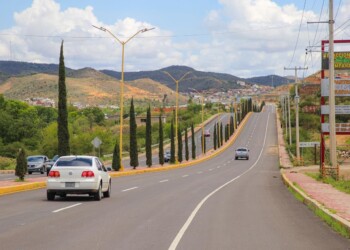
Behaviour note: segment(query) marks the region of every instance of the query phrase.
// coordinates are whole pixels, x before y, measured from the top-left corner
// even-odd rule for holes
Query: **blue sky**
[[[153,70],[174,64],[190,66],[198,70],[228,73],[244,77],[273,74],[290,74],[283,71],[283,66],[308,66],[311,71],[317,71],[319,66],[317,55],[305,57],[305,48],[310,44],[316,44],[327,35],[327,25],[307,25],[306,22],[318,20],[322,9],[322,20],[327,20],[328,10],[328,0],[322,5],[323,0],[307,0],[305,10],[303,15],[304,1],[300,0],[178,0],[174,1],[154,0],[131,0],[127,1],[99,0],[11,0],[4,3],[0,9],[1,20],[0,25],[0,60],[14,60],[49,63],[57,63],[60,39],[65,39],[66,65],[73,68],[92,67],[99,69],[109,68],[115,70],[120,70],[120,46],[107,34],[92,28],[92,24],[105,27],[123,40],[143,27],[156,27],[156,29],[137,36],[126,47],[126,71]],[[350,8],[350,0],[335,0],[334,5],[335,12],[340,7],[336,22],[341,24],[347,21]],[[346,26],[338,32],[338,39],[346,38],[348,30]],[[302,15],[304,16],[298,42],[297,39]]]

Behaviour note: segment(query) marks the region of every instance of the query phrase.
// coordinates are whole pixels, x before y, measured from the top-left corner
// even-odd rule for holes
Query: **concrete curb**
[[[24,183],[19,185],[8,187],[0,187],[0,196],[4,195],[11,194],[19,192],[27,191],[44,188],[46,187],[46,182],[33,182],[31,183]]]
[[[165,171],[173,169],[182,168],[195,165],[202,162],[212,158],[220,154],[233,144],[238,136],[244,128],[252,113],[250,111],[246,116],[241,123],[231,138],[220,148],[215,151],[212,150],[206,153],[207,155],[198,159],[193,160],[185,163],[163,167],[154,167],[121,172],[111,172],[110,175],[113,178],[133,175],[147,173]],[[10,194],[18,192],[27,191],[36,189],[45,188],[46,186],[46,181],[42,182],[36,182],[7,187],[0,187],[0,196],[3,195]]]
[[[283,181],[286,186],[291,188],[293,191],[297,193],[303,197],[303,201],[302,202],[314,212],[318,209],[322,210],[325,214],[326,214],[335,222],[339,223],[347,232],[349,236],[350,234],[350,222],[333,213],[324,206],[317,201],[311,198],[307,195],[301,190],[292,183],[291,182],[285,175],[281,169],[281,173]]]

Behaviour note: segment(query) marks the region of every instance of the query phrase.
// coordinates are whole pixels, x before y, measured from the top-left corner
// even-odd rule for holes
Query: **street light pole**
[[[175,137],[176,135],[175,142],[175,161],[176,165],[178,162],[178,158],[176,152],[177,152],[178,142],[178,94],[178,86],[179,82],[181,82],[188,74],[192,72],[193,71],[189,71],[184,74],[180,79],[176,80],[171,74],[166,71],[163,71],[163,73],[167,74],[176,84],[176,102],[175,119]]]
[[[124,171],[124,167],[122,164],[122,153],[123,135],[123,111],[124,107],[123,103],[124,89],[124,58],[125,44],[127,43],[133,38],[140,33],[144,33],[155,28],[145,28],[138,31],[130,37],[125,41],[122,41],[117,37],[110,31],[107,29],[103,27],[99,27],[92,25],[93,27],[108,33],[116,40],[122,45],[122,58],[121,73],[120,92],[121,90],[120,96],[121,94],[120,101],[120,129],[119,133],[120,139],[119,146],[119,150],[120,158],[119,156],[120,164],[120,171]]]

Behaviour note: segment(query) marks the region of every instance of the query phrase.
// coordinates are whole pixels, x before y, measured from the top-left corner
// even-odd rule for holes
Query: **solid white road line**
[[[220,190],[231,183],[238,179],[242,176],[249,172],[251,170],[256,166],[262,155],[263,151],[266,141],[267,133],[269,118],[269,113],[268,115],[267,122],[264,139],[262,148],[261,149],[259,156],[253,165],[248,169],[240,175],[227,182],[213,191],[209,194],[203,199],[201,201],[195,208],[192,212],[189,217],[176,236],[168,249],[169,250],[175,250],[177,247],[183,236],[193,220],[196,215],[205,202],[212,196]]]
[[[139,187],[133,187],[131,188],[129,188],[127,189],[121,191],[124,192],[136,189]]]
[[[83,203],[79,203],[66,207],[52,211],[54,213],[56,213],[67,209],[75,207],[82,204]]]
[[[167,179],[159,181],[161,183],[169,181],[170,180]]]

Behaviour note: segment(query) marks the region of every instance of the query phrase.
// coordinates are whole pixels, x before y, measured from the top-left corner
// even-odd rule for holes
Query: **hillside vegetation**
[[[72,103],[79,102],[84,104],[97,105],[101,104],[108,105],[119,105],[120,97],[120,82],[113,78],[93,69],[85,69],[69,73],[66,79],[68,94],[68,102]],[[12,77],[8,79],[0,85],[0,94],[4,94],[5,97],[10,99],[25,100],[26,98],[41,97],[49,98],[57,101],[58,96],[57,83],[58,79],[57,76],[48,74],[36,74],[24,76]],[[175,95],[174,91],[161,84],[149,79],[138,79],[140,80],[125,83],[124,88],[124,99],[131,99],[132,96],[136,100],[148,102],[161,102],[165,94],[167,94],[169,102],[175,103]],[[185,103],[187,98],[180,95],[179,99],[181,103]]]

